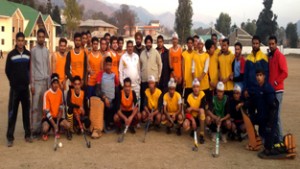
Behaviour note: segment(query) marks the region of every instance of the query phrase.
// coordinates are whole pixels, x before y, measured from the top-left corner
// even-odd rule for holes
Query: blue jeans
[[[283,97],[283,92],[278,92],[277,94],[276,92],[276,97],[279,103],[278,110],[278,117],[277,128],[279,136],[280,141],[281,140],[283,139],[283,135],[281,121],[280,114],[281,110],[281,106]]]
[[[93,96],[95,96],[96,88],[96,86],[88,86],[87,89],[87,97],[88,99]]]

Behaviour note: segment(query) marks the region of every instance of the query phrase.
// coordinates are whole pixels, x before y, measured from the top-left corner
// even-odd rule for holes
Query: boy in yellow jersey
[[[186,101],[189,94],[192,93],[192,80],[193,82],[192,73],[192,62],[195,55],[195,53],[193,50],[193,43],[194,39],[192,37],[188,37],[186,41],[187,47],[189,49],[185,50],[182,54],[183,58],[183,75],[185,91],[184,97],[185,101]]]
[[[162,100],[162,93],[160,89],[156,88],[156,84],[155,77],[151,75],[150,75],[148,79],[148,87],[150,87],[145,90],[145,98],[144,105],[144,109],[142,113],[142,119],[144,122],[149,119],[153,122],[154,120],[157,127],[158,127],[161,122],[161,110],[162,104],[161,106]]]
[[[52,57],[52,73],[57,73],[59,76],[60,88],[63,92],[65,90],[66,86],[66,79],[65,70],[66,56],[66,52],[65,54],[67,47],[67,40],[64,38],[60,38],[59,43],[59,52],[54,52],[53,56]]]
[[[221,51],[218,47],[218,38],[217,34],[213,33],[212,35],[211,33],[211,40],[212,40],[215,47],[215,53],[217,56],[220,52]]]
[[[69,129],[70,125],[67,120],[64,119],[63,110],[64,105],[63,104],[63,97],[61,89],[60,91],[59,75],[55,73],[51,75],[51,85],[50,89],[47,90],[44,95],[43,106],[43,113],[44,111],[42,122],[43,137],[42,137],[44,141],[48,141],[48,133],[52,128],[57,134],[60,126],[67,130]],[[60,135],[56,135],[57,138]]]
[[[74,49],[68,52],[66,60],[65,69],[65,73],[70,81],[73,82],[73,78],[76,76],[79,76],[82,81],[81,84],[84,85],[85,85],[87,76],[87,56],[85,52],[81,49],[81,34],[79,33],[75,33],[74,36]]]
[[[210,58],[208,53],[203,51],[204,44],[204,40],[202,39],[200,39],[198,43],[198,50],[193,59],[192,72],[193,79],[197,78],[200,83],[200,90],[203,91],[207,96],[209,93],[209,87],[210,89],[209,82],[208,74],[209,64]]]
[[[124,38],[120,36],[119,38],[118,36],[118,56],[122,57],[121,56],[127,51],[125,50],[123,50],[124,40]]]
[[[172,78],[171,78],[168,84],[169,90],[163,97],[164,114],[162,116],[162,121],[161,123],[166,125],[167,127],[167,134],[170,134],[171,132],[171,128],[175,126],[174,125],[177,121],[178,125],[176,134],[179,136],[181,135],[181,129],[183,121],[183,117],[181,113],[182,107],[182,102],[181,95],[177,92],[175,91],[176,87],[176,83],[174,79]]]
[[[111,48],[110,49],[108,52],[108,57],[109,55],[112,59],[112,71],[118,78],[119,80],[119,66],[120,56],[118,54],[118,41],[117,37],[113,36],[110,39]]]
[[[89,75],[87,93],[87,97],[89,98],[96,95],[95,91],[96,89],[97,77],[99,73],[99,72],[103,70],[103,58],[100,54],[100,51],[98,50],[99,40],[97,37],[93,37],[92,40],[92,50],[90,54],[88,55],[89,69]]]
[[[180,93],[182,92],[182,87],[183,82],[182,73],[182,49],[178,43],[178,36],[176,32],[174,32],[172,36],[172,42],[173,46],[169,49],[169,60],[171,71],[171,77],[175,79],[175,81],[177,84],[176,91]]]
[[[90,126],[90,121],[86,112],[84,108],[85,97],[85,93],[81,88],[81,79],[78,75],[73,78],[73,88],[72,88],[68,91],[67,100],[68,110],[67,115],[67,119],[71,126],[70,130],[73,132],[73,130],[77,131],[77,133],[83,132],[84,128],[83,128],[84,126],[87,130]],[[68,133],[67,139],[71,140],[72,136],[71,132]]]
[[[205,115],[205,111],[204,111],[206,103],[205,98],[205,94],[204,92],[200,90],[200,83],[196,77],[193,82],[193,93],[192,93],[188,96],[187,103],[187,107],[185,116],[186,118],[183,124],[183,128],[187,131],[192,127],[193,131],[191,133],[192,135],[194,130],[195,131],[197,131],[197,126],[201,125],[200,126],[200,135],[199,140],[200,144],[204,144],[204,135]]]
[[[223,82],[225,87],[224,89],[225,91],[225,95],[229,96],[230,99],[233,95],[233,86],[234,88],[233,78],[232,63],[234,60],[234,55],[228,50],[229,46],[229,39],[223,39],[222,44],[222,53],[219,57],[218,62],[219,60],[219,80]]]
[[[194,35],[193,38],[194,39],[193,50],[196,52],[198,52],[198,45],[200,38],[198,35]]]

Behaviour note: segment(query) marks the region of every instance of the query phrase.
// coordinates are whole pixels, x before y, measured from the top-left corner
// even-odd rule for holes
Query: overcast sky
[[[241,22],[246,21],[248,18],[253,19],[257,19],[260,12],[263,8],[262,0],[199,0],[192,0],[192,4],[194,13],[193,19],[201,21],[208,25],[212,22],[216,23],[215,22],[217,18],[221,12],[226,12],[231,16],[232,20],[232,24],[235,23],[239,26]],[[287,23],[292,22],[294,23],[300,20],[300,9],[299,11],[300,1],[298,0],[273,0],[273,5],[272,9],[274,13],[278,15],[278,20],[279,26],[283,26],[286,27]],[[118,3],[120,4],[125,3],[131,5],[139,6],[143,7],[149,11],[154,14],[160,14],[166,12],[170,12],[175,13],[176,9],[178,6],[178,0],[115,0],[106,0],[112,3]]]

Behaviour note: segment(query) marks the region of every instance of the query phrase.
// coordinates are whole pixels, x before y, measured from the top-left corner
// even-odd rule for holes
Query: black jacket
[[[162,70],[159,83],[158,86],[162,91],[163,93],[166,92],[162,90],[169,88],[168,87],[168,83],[170,79],[171,70],[169,64],[169,50],[167,48],[163,47],[163,52],[161,54],[162,68]],[[156,48],[157,50],[159,49],[157,48]]]
[[[24,89],[28,88],[30,80],[29,76],[30,74],[30,53],[25,47],[23,53],[20,53],[16,48],[9,52],[9,53],[7,57],[5,71],[7,77],[10,83],[10,86],[15,89]]]

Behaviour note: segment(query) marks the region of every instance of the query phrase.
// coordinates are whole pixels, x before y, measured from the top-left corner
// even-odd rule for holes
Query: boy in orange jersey
[[[82,32],[81,35],[81,49],[85,51],[88,56],[89,52],[87,48],[86,49],[87,40],[88,42],[88,37],[86,32]]]
[[[118,36],[118,55],[121,57],[126,51],[127,50],[123,50],[124,40],[124,38],[120,36],[119,38]]]
[[[70,140],[72,139],[72,134],[70,133],[74,131],[74,128],[77,133],[78,133],[82,132],[84,128],[83,127],[87,128],[85,129],[89,128],[90,124],[90,121],[84,108],[85,96],[85,94],[83,90],[81,90],[81,79],[79,76],[75,76],[73,79],[73,86],[75,86],[68,91],[67,100],[68,110],[67,115],[67,119],[69,123],[70,121],[71,127],[70,128],[71,132],[67,132],[70,134],[66,137]],[[83,125],[82,123],[84,123],[84,127]]]
[[[92,40],[92,50],[88,56],[89,68],[89,75],[87,93],[87,97],[89,98],[96,95],[95,91],[96,89],[97,76],[99,73],[99,72],[103,70],[103,58],[100,54],[100,51],[98,50],[99,40],[97,37],[93,37]]]
[[[100,42],[100,53],[103,58],[103,61],[107,55],[108,57],[108,52],[106,51],[107,47],[107,43],[105,39],[106,38],[101,38],[99,42]]]
[[[125,78],[124,81],[124,86],[120,93],[120,107],[117,113],[114,117],[114,121],[116,125],[119,134],[121,131],[121,122],[125,122],[125,126],[129,126],[129,131],[134,134],[135,132],[134,126],[135,127],[136,126],[140,119],[140,114],[138,114],[138,109],[139,109],[136,105],[138,101],[135,93],[131,88],[131,82],[130,78]]]
[[[43,106],[43,111],[44,113],[42,121],[43,140],[46,141],[48,140],[48,132],[52,129],[57,133],[58,133],[59,127],[63,127],[68,130],[70,126],[70,125],[67,120],[64,119],[63,110],[64,105],[63,104],[62,95],[62,91],[60,90],[59,75],[55,73],[51,75],[51,85],[50,89],[47,90],[44,95]],[[56,135],[57,138],[60,135]]]
[[[93,51],[92,50],[92,39],[91,32],[89,31],[86,32],[87,36],[87,41],[86,48],[88,51],[89,52]]]
[[[81,48],[81,34],[79,33],[75,33],[74,36],[74,44],[75,48],[68,52],[66,60],[65,69],[65,73],[70,81],[72,82],[74,77],[77,76],[79,76],[82,81],[81,84],[84,85],[85,85],[87,76],[87,56],[85,52]]]
[[[178,36],[176,32],[174,32],[172,36],[172,42],[173,46],[169,49],[169,60],[171,71],[171,77],[173,77],[174,78],[176,83],[177,83],[176,91],[180,93],[182,92],[182,87],[183,82],[182,73],[182,49],[178,43]]]
[[[57,73],[59,76],[60,88],[63,92],[65,90],[66,80],[65,70],[66,56],[66,52],[65,54],[67,47],[67,40],[64,38],[60,38],[59,43],[59,52],[54,52],[53,56],[52,57],[52,73]]]
[[[108,54],[112,59],[112,71],[119,79],[119,66],[120,56],[118,54],[118,41],[117,37],[113,36],[110,39],[111,48],[110,49],[108,52]]]

